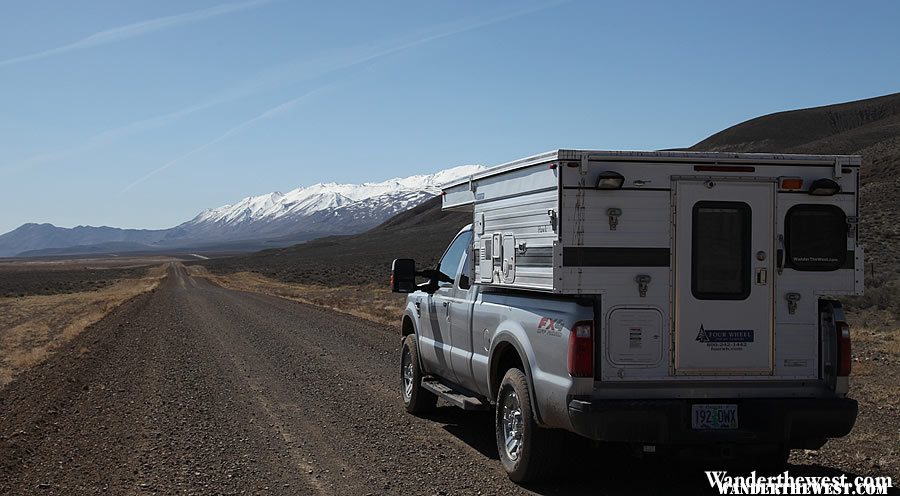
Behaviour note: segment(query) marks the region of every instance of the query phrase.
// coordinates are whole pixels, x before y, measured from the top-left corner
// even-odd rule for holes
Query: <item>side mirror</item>
[[[416,276],[415,263],[413,259],[395,259],[392,264],[391,279],[391,288],[393,293],[411,293],[417,290],[415,280]]]

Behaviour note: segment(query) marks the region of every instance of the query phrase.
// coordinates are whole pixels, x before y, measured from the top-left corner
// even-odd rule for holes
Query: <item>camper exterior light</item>
[[[814,181],[810,187],[809,192],[810,195],[821,196],[831,196],[841,191],[841,188],[839,184],[833,180],[825,178],[822,178]]]
[[[612,171],[605,171],[599,175],[596,188],[609,190],[620,189],[624,182],[624,177],[619,173]]]
[[[803,179],[799,177],[782,177],[781,180],[781,189],[786,190],[801,190],[803,183]]]

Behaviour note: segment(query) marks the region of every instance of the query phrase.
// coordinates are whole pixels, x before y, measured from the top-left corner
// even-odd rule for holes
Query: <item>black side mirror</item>
[[[413,259],[395,259],[392,264],[391,281],[391,288],[393,293],[411,293],[417,290],[415,280],[416,276],[415,263]]]

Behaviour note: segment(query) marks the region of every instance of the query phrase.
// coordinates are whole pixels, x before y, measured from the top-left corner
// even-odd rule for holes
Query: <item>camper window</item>
[[[750,295],[750,244],[751,212],[749,205],[739,202],[700,201],[693,206],[692,257],[692,292],[695,298],[707,300],[743,300]]]
[[[833,205],[796,205],[788,211],[785,222],[787,258],[787,266],[802,271],[830,271],[842,268],[847,260],[847,219],[842,209]]]

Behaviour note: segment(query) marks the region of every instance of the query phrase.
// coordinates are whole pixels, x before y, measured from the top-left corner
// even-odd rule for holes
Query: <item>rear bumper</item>
[[[850,432],[856,420],[858,409],[857,401],[845,398],[798,399],[741,399],[691,400],[594,400],[572,399],[568,408],[571,422],[576,433],[595,440],[650,444],[698,444],[721,443],[750,444],[773,444],[793,448],[819,448],[826,438],[842,437]],[[691,429],[691,405],[701,403],[738,404],[738,429],[705,431]]]

